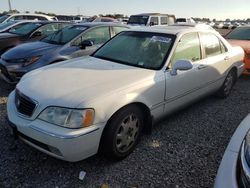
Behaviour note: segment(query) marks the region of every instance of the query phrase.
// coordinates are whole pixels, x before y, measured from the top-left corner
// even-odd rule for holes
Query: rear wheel
[[[114,115],[106,126],[105,130],[104,130],[101,142],[101,150],[106,156],[111,157],[115,159],[120,159],[124,158],[130,154],[138,143],[142,131],[143,121],[143,117],[142,113],[138,107],[136,106],[129,106],[125,108],[124,108],[119,111]]]
[[[233,69],[231,70],[230,70],[222,86],[217,93],[218,96],[222,98],[224,98],[228,97],[231,92],[232,89],[234,84],[235,84],[237,76],[235,70]]]

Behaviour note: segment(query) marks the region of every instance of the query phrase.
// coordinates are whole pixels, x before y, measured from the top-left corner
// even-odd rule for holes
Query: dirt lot
[[[242,76],[236,84],[230,97],[224,100],[211,96],[202,100],[186,109],[181,111],[155,126],[152,135],[144,135],[136,150],[129,157],[124,160],[119,162],[115,162],[105,159],[101,156],[95,156],[83,161],[75,163],[70,163],[61,161],[48,156],[28,146],[20,141],[16,141],[11,137],[7,128],[6,115],[6,104],[7,96],[13,88],[9,87],[0,81],[0,141],[1,145],[0,150],[0,187],[100,187],[103,183],[107,184],[111,187],[208,187],[212,187],[221,158],[228,143],[234,131],[242,120],[250,111],[250,76]],[[81,170],[86,171],[87,175],[83,181],[78,180],[78,175]]]

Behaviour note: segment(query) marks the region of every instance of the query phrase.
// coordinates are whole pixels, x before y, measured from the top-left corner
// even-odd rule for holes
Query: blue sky
[[[174,0],[170,1],[164,0],[11,0],[13,8],[18,10],[22,12],[26,10],[32,12],[36,11],[50,12],[58,14],[73,14],[94,15],[112,13],[121,13],[127,15],[149,12],[154,12],[174,14],[178,17],[204,17],[220,19],[233,18],[239,18],[244,19],[250,17],[249,12],[250,3],[249,0]],[[0,12],[8,10],[8,5],[7,0],[0,0]]]

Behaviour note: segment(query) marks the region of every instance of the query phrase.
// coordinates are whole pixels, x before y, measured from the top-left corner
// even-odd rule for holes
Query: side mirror
[[[178,75],[177,74],[177,70],[183,71],[192,69],[193,67],[192,63],[190,62],[192,61],[186,60],[177,60],[173,66],[171,72],[170,72],[172,76]]]
[[[42,36],[42,32],[38,31],[36,31],[36,32],[32,34],[31,38],[41,37]]]
[[[94,45],[93,41],[89,40],[85,40],[81,42],[80,47],[81,49],[85,49],[87,47],[93,46]]]

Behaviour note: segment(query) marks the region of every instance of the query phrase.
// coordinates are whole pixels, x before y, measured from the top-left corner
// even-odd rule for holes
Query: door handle
[[[199,70],[204,69],[208,66],[206,65],[199,65],[198,68]]]
[[[226,61],[228,61],[230,59],[227,55],[224,59]]]

